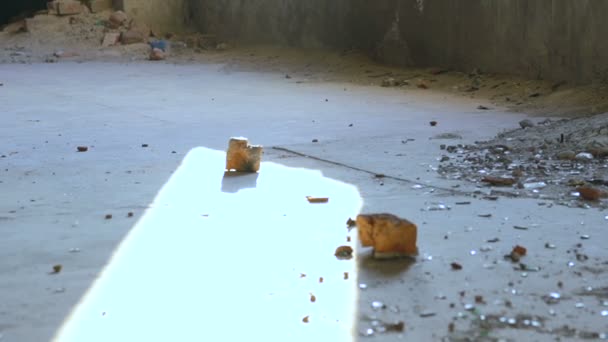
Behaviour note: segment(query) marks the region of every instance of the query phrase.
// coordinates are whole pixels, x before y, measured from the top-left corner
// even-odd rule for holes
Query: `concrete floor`
[[[137,271],[163,260],[159,272],[174,280],[141,291],[139,301],[148,297],[164,315],[182,315],[178,298],[198,298],[202,319],[187,326],[197,333],[176,336],[207,336],[215,340],[231,340],[224,327],[229,316],[234,330],[248,331],[250,337],[290,340],[279,327],[286,316],[297,318],[298,327],[307,307],[285,310],[263,310],[257,315],[247,304],[262,305],[259,298],[240,297],[252,278],[274,276],[284,281],[302,273],[322,275],[335,260],[330,249],[348,234],[343,221],[362,204],[364,212],[392,212],[418,223],[420,256],[416,261],[377,262],[369,258],[369,250],[358,249],[357,263],[351,262],[353,276],[332,288],[350,294],[352,299],[331,306],[319,299],[320,308],[341,308],[327,317],[345,317],[339,330],[343,340],[358,339],[379,322],[404,321],[406,329],[401,333],[373,333],[378,340],[439,340],[448,335],[448,323],[455,322],[453,338],[483,336],[523,340],[569,339],[567,333],[557,329],[566,324],[580,332],[607,332],[606,301],[601,295],[579,295],[579,291],[605,285],[608,252],[601,244],[607,225],[603,212],[541,205],[533,199],[503,199],[493,202],[471,196],[476,186],[438,179],[434,170],[443,140],[429,139],[438,133],[455,132],[465,137],[459,144],[490,138],[501,130],[514,127],[524,116],[498,111],[476,111],[478,103],[427,91],[402,92],[398,90],[334,83],[300,83],[281,74],[241,72],[227,73],[218,65],[65,63],[30,65],[0,65],[0,112],[3,118],[0,133],[0,232],[0,335],[3,341],[50,341],[79,302],[83,303],[67,323],[65,341],[78,319],[93,325],[100,304],[125,309],[115,297],[110,305],[99,299],[125,288],[120,284],[145,286],[147,277],[137,278]],[[279,168],[280,185],[264,187],[258,178],[256,190],[284,196],[288,178],[295,184],[293,195],[300,199],[306,188],[302,184],[355,187],[351,202],[337,195],[336,212],[328,213],[326,229],[336,229],[325,244],[319,244],[325,237],[310,217],[303,216],[291,234],[268,235],[263,218],[283,202],[276,199],[245,210],[241,201],[231,208],[235,215],[256,213],[251,223],[225,227],[226,221],[215,222],[216,231],[207,237],[186,227],[175,227],[177,238],[165,232],[149,239],[158,207],[175,183],[195,201],[201,199],[200,214],[206,214],[204,203],[211,205],[220,193],[196,194],[197,177],[188,182],[180,175],[189,159],[197,161],[189,173],[220,167],[221,154],[230,136],[244,136],[266,148],[264,171]],[[209,276],[220,274],[226,262],[230,268],[243,267],[247,280],[232,276],[196,293],[191,272],[198,265],[210,268]],[[539,317],[543,327],[496,325],[482,331],[473,327],[482,315],[510,318]],[[303,267],[284,265],[274,273],[273,246],[280,246],[275,257],[281,261],[291,245],[295,251],[320,253]],[[527,265],[542,267],[540,272],[520,272],[502,258],[516,243],[528,247]],[[181,328],[176,316],[147,324],[160,340]],[[400,179],[374,178],[372,174],[270,148],[275,146]],[[204,303],[206,297],[241,302],[249,315]],[[315,324],[314,312],[323,316],[323,309],[313,308],[306,336],[323,335],[331,324]],[[287,302],[309,301],[309,293],[301,284],[284,296]],[[550,292],[560,292],[563,300],[549,307],[541,298]],[[122,254],[142,256],[129,263],[111,257],[121,243]],[[236,238],[249,256],[236,255],[229,242]],[[301,203],[285,201],[293,213],[311,209]],[[452,207],[449,211],[427,210],[438,202]],[[185,206],[189,203],[174,194],[170,205]],[[59,275],[48,275],[54,264],[64,265]],[[579,263],[572,248],[591,257]],[[450,262],[459,262],[465,267],[459,272],[450,270]],[[105,276],[119,273],[128,263],[130,276]],[[385,303],[386,309],[371,308],[373,300]],[[147,308],[136,305],[129,313],[148,312]],[[80,144],[91,147],[87,153],[75,152]],[[322,171],[309,178],[301,169]],[[244,292],[255,296],[267,290],[263,286],[257,291]],[[513,225],[528,226],[529,230],[514,230]],[[126,327],[145,327],[146,320]],[[93,283],[108,263],[101,281]],[[438,127],[430,128],[429,120],[438,120]],[[557,249],[545,249],[546,242],[557,245]],[[475,296],[483,296],[483,303],[475,303]],[[491,219],[477,216],[492,213]],[[249,230],[264,232],[259,237]],[[456,194],[450,189],[460,184]],[[498,243],[485,242],[498,237]]]

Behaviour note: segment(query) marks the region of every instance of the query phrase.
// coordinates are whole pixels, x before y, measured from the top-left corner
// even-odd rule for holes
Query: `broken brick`
[[[104,37],[102,43],[102,47],[107,47],[116,45],[119,42],[121,34],[117,32],[109,32],[104,35]]]
[[[80,14],[82,10],[82,6],[80,2],[73,0],[60,0],[62,1],[57,1],[56,10],[57,8],[57,14],[61,16]]]

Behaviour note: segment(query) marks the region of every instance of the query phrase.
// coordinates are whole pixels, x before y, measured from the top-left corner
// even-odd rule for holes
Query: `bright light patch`
[[[352,233],[352,242],[347,242],[346,220],[359,212],[362,202],[356,187],[323,177],[319,171],[292,168],[273,163],[263,163],[259,174],[224,177],[225,153],[197,147],[188,154],[182,164],[159,193],[151,207],[119,246],[106,268],[59,331],[55,338],[56,342],[164,341],[352,341],[357,298],[356,264],[354,260],[337,260],[333,252],[340,245],[353,245],[357,237]],[[309,204],[305,196],[330,197],[326,204]],[[302,321],[308,315],[308,324]]]

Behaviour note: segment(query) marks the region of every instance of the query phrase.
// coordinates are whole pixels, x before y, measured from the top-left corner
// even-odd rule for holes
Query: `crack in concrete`
[[[372,175],[377,178],[382,178],[389,179],[405,183],[419,185],[423,188],[428,189],[434,189],[442,191],[454,196],[459,195],[469,197],[474,197],[477,195],[483,195],[482,193],[452,189],[435,186],[424,185],[409,179],[379,173],[343,163],[322,158],[300,152],[279,146],[272,146],[273,150],[281,151],[302,157],[346,168],[360,172]],[[520,198],[537,199],[533,196],[524,194],[516,194],[505,191],[496,190],[492,189],[490,194],[481,198],[488,200],[495,200],[494,196],[502,196],[512,198]],[[558,198],[542,198],[545,200],[558,200]]]

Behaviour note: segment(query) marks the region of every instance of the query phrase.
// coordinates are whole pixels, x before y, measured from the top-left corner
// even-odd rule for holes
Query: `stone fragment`
[[[104,35],[104,37],[102,43],[102,47],[107,47],[117,45],[120,40],[121,34],[118,32],[109,32]]]
[[[71,0],[59,0],[61,1],[57,1],[56,10],[57,8],[57,14],[61,16],[80,14],[82,11],[82,5],[79,1]]]
[[[157,61],[164,60],[166,57],[165,52],[162,50],[158,48],[153,48],[150,53],[149,59],[152,61]]]
[[[510,186],[514,184],[515,184],[516,180],[514,178],[504,177],[499,177],[487,176],[482,179],[482,182],[489,183],[490,185],[499,186]]]
[[[417,236],[417,227],[414,223],[391,214],[372,214],[366,215],[362,214],[357,216],[356,221],[360,240],[364,247],[374,247],[374,258],[391,258],[407,256],[414,256],[418,254],[418,249],[416,244]]]
[[[525,129],[530,127],[534,127],[535,125],[531,120],[527,119],[520,121],[519,124],[522,129]]]
[[[341,246],[336,249],[334,256],[335,255],[338,259],[343,260],[347,260],[352,259],[352,255],[354,251],[352,247],[348,246]]]
[[[565,151],[557,152],[556,157],[559,160],[574,160],[576,156],[576,153],[572,151],[568,150]]]
[[[26,32],[28,31],[27,25],[27,21],[25,20],[20,20],[15,22],[14,22],[7,25],[3,28],[2,32],[5,32],[10,34],[14,34]]]
[[[145,38],[141,32],[137,30],[129,30],[127,31],[122,33],[120,37],[120,40],[122,44],[127,45],[132,44],[141,43],[145,42]]]
[[[577,160],[582,161],[588,161],[593,160],[594,157],[593,156],[591,153],[583,152],[579,153],[575,156],[576,161]]]
[[[263,152],[263,147],[258,145],[249,145],[247,138],[231,138],[229,142],[229,147],[227,152],[226,169],[227,171],[246,172],[255,172],[259,171],[261,161],[261,157]]]
[[[601,191],[595,188],[584,186],[586,187],[580,187],[576,189],[580,193],[580,197],[585,200],[590,201],[599,201],[602,195]]]
[[[127,22],[128,18],[126,14],[122,11],[116,11],[111,14],[108,20],[108,24],[110,28],[114,28],[115,29],[120,27]]]
[[[89,7],[92,13],[97,13],[106,10],[112,9],[112,0],[89,0],[88,3],[89,3]]]

